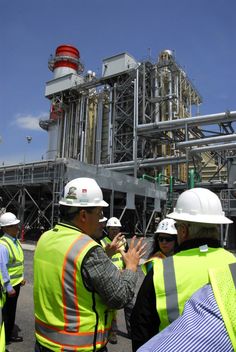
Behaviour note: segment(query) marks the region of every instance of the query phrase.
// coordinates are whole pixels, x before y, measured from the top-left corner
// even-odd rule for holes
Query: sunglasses
[[[164,241],[168,242],[172,242],[176,240],[172,237],[165,237],[159,236],[158,239],[159,242],[164,242]]]

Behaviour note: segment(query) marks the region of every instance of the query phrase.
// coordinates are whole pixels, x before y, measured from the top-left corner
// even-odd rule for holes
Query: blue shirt
[[[0,244],[0,268],[2,275],[4,286],[7,292],[10,292],[13,288],[11,284],[10,283],[10,277],[8,273],[8,270],[7,265],[9,261],[9,252],[7,248],[4,245]],[[4,232],[4,236],[10,239],[14,244],[18,249],[17,239],[5,233]]]
[[[187,352],[234,352],[233,347],[224,324],[224,322],[214,296],[211,286],[209,284],[204,286],[200,289],[187,301],[182,315],[166,328],[140,347],[137,352]]]

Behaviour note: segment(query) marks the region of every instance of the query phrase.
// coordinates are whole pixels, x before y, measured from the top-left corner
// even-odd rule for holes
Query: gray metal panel
[[[126,207],[127,209],[131,209],[135,210],[136,209],[135,204],[135,197],[134,193],[132,193],[128,192],[126,198]]]
[[[138,62],[130,55],[127,53],[123,53],[107,58],[103,60],[102,71],[102,75],[103,77],[107,77],[122,72],[126,71],[133,68],[137,67]]]
[[[236,157],[234,156],[228,158],[228,188],[236,188]]]
[[[105,169],[73,160],[74,159],[68,159],[67,163],[67,167],[66,178],[68,180],[79,177],[90,177],[96,179],[101,188],[122,192],[127,193],[132,193],[152,198],[157,198],[161,199],[166,200],[167,188],[159,186],[146,180],[140,179],[136,179],[133,177],[116,172]]]
[[[83,83],[84,83],[84,78],[81,76],[74,74],[68,74],[68,75],[51,80],[47,82],[46,83],[45,93],[45,97],[49,97],[56,93],[61,92],[68,89],[75,87]]]

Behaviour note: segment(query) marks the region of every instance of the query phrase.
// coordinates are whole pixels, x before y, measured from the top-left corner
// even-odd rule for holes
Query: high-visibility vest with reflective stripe
[[[141,263],[141,268],[145,276],[146,274],[147,276],[148,271],[150,271],[150,270],[153,266],[153,260],[160,259],[164,259],[167,257],[160,251],[159,251],[156,253],[148,259],[142,264]]]
[[[6,247],[9,253],[9,261],[7,265],[8,273],[10,278],[10,282],[12,286],[16,286],[18,284],[23,280],[24,268],[24,254],[19,240],[17,240],[17,249],[16,246],[11,239],[4,235],[0,240],[0,244]]]
[[[160,330],[162,330],[172,322],[179,317],[183,310],[185,302],[201,287],[209,282],[208,273],[208,269],[218,267],[225,264],[236,262],[236,259],[233,254],[221,248],[209,248],[205,251],[201,247],[182,251],[174,255],[163,260],[153,260],[153,268],[154,270],[153,279],[156,297],[156,306],[160,321]]]
[[[3,284],[1,272],[0,273],[0,352],[5,352],[5,331],[4,324],[2,316],[2,308],[5,301],[5,293],[3,289]]]
[[[125,265],[124,264],[123,258],[121,254],[122,253],[116,253],[110,258],[113,263],[116,267],[120,269],[124,269]],[[109,237],[105,237],[100,240],[100,241],[104,249],[108,243],[109,244],[112,242],[110,238]],[[123,244],[121,247],[124,251],[125,247]]]
[[[48,231],[41,236],[36,247],[34,258],[34,295],[35,315],[36,337],[40,344],[54,351],[95,351],[104,346],[107,342],[112,320],[114,315],[113,311],[109,309],[96,292],[88,290],[83,283],[82,272],[82,268],[83,260],[90,250],[99,244],[88,236],[81,233],[76,227],[60,224],[55,226],[52,230]]]
[[[220,310],[230,339],[235,352],[236,350],[236,262],[227,266],[214,269],[209,269],[209,273],[210,281],[215,297],[217,303]]]

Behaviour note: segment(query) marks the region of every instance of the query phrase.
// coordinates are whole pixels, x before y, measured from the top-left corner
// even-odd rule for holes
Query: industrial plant
[[[37,239],[44,230],[53,226],[59,215],[59,200],[65,183],[74,178],[83,176],[95,178],[103,190],[104,197],[110,206],[105,212],[106,217],[115,216],[121,219],[126,233],[147,236],[152,235],[158,221],[171,211],[175,205],[178,194],[191,187],[206,187],[215,192],[221,200],[223,208],[227,216],[235,221],[236,215],[236,136],[235,131],[236,111],[226,111],[215,114],[201,115],[200,109],[203,99],[183,68],[177,61],[172,50],[162,50],[154,62],[150,58],[140,61],[125,51],[103,59],[101,64],[102,74],[98,78],[93,70],[85,72],[80,59],[80,52],[76,47],[69,45],[60,45],[47,63],[52,73],[52,79],[46,83],[45,96],[49,101],[50,108],[48,119],[40,121],[40,126],[48,135],[47,159],[27,163],[0,167],[0,184],[2,205],[19,216],[24,224],[22,231],[24,237],[30,236]],[[223,230],[222,244],[231,249],[236,249],[236,241],[234,235],[236,222]]]

